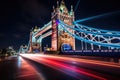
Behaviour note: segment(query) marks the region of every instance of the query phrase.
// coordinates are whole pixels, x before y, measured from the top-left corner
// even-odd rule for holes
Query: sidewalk
[[[20,57],[14,56],[6,58],[6,60],[0,62],[0,75],[2,80],[44,80],[43,76],[31,65],[29,64],[31,63],[26,62],[24,59],[19,56]]]

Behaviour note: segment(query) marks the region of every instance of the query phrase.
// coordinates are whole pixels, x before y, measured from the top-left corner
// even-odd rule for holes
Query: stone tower
[[[64,30],[61,26],[59,22],[59,20],[63,21],[64,23],[70,26],[73,26],[74,27],[72,23],[73,23],[74,19],[74,15],[73,6],[71,6],[71,10],[69,12],[65,4],[64,0],[62,0],[60,4],[58,3],[60,2],[57,2],[57,6],[56,9],[53,5],[53,10],[51,19],[52,21],[52,43],[51,44],[52,50],[57,51],[65,50],[66,49],[66,50],[70,49],[70,50],[75,50],[75,39]],[[74,31],[69,29],[68,30],[72,33],[74,33]],[[70,47],[67,48],[68,47],[64,47],[68,45]],[[71,47],[71,49],[69,48]]]
[[[28,51],[29,53],[36,52],[40,52],[41,47],[39,42],[37,40],[33,35],[37,32],[39,28],[36,26],[35,28],[30,31],[30,36],[29,47],[28,45],[29,49]]]

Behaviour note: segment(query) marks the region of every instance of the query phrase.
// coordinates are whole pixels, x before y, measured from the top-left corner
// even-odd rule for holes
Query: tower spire
[[[57,0],[57,9],[59,6],[59,1]]]
[[[64,0],[62,0],[60,6],[61,11],[64,11],[65,8],[67,11],[67,8],[65,4]]]
[[[55,12],[55,8],[53,4],[53,12]]]
[[[53,4],[53,6],[53,11],[55,8]]]
[[[71,5],[71,12],[73,12],[73,5]]]

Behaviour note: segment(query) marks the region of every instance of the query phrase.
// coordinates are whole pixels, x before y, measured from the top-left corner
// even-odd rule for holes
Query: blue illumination
[[[119,44],[115,44],[109,43],[110,44],[107,43],[95,42],[91,40],[88,40],[78,36],[75,34],[73,34],[67,30],[64,26],[64,24],[61,24],[61,25],[66,32],[67,32],[72,36],[77,39],[85,42],[91,44],[91,43],[95,45],[99,45],[103,46],[108,47],[120,48],[120,45]],[[61,22],[61,21],[60,20],[60,22]],[[65,24],[65,26],[66,26],[66,25]]]
[[[72,50],[72,48],[70,44],[63,44],[61,48],[63,52],[64,51],[68,51]]]
[[[82,26],[89,29],[94,30],[100,31],[103,32],[109,32],[116,33],[116,35],[119,34],[120,36],[120,32],[118,31],[114,31],[108,30],[98,29],[86,26],[79,24],[74,24],[77,26]]]
[[[75,8],[75,12],[77,10],[78,6],[79,6],[80,0],[78,0],[77,4]]]
[[[36,38],[34,37],[32,37],[32,42],[36,42]]]
[[[36,49],[32,52],[39,53],[40,51]]]
[[[120,11],[115,11],[117,12],[111,12],[98,15],[86,18],[78,20],[77,19],[74,23],[87,21],[89,20],[98,18],[106,16],[111,15],[118,13],[120,13]]]
[[[120,32],[117,32],[117,31],[99,30],[99,29],[91,28],[91,27],[83,26],[83,25],[80,25],[78,24],[76,25],[77,28],[73,28],[74,27],[68,26],[67,24],[64,24],[62,21],[60,21],[61,22],[61,24],[65,25],[67,27],[76,31],[82,32],[87,34],[92,34],[92,35],[102,35],[102,36],[110,36],[113,37],[114,36],[114,37],[120,37]],[[98,31],[104,32],[104,33],[98,33],[98,32],[90,32],[90,31],[86,31],[79,28],[79,26],[82,26],[86,28],[91,29],[91,30],[93,29]],[[110,32],[115,34],[107,34],[107,32]],[[79,26],[78,25],[79,25]],[[106,34],[105,33],[106,33]]]

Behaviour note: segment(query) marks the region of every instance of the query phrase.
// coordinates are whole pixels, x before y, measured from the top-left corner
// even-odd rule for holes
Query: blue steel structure
[[[94,50],[93,45],[97,45],[99,48],[99,50],[101,50],[101,46],[110,48],[111,49],[120,49],[120,32],[116,31],[112,31],[99,29],[94,28],[82,25],[77,22],[79,21],[75,21],[74,24],[76,27],[74,28],[70,26],[69,26],[61,21],[59,21],[61,25],[62,28],[64,28],[64,30],[70,34],[70,35],[79,40],[83,42],[85,42],[91,44],[91,49]],[[70,33],[68,29],[68,28],[74,30],[75,32],[75,34]]]

